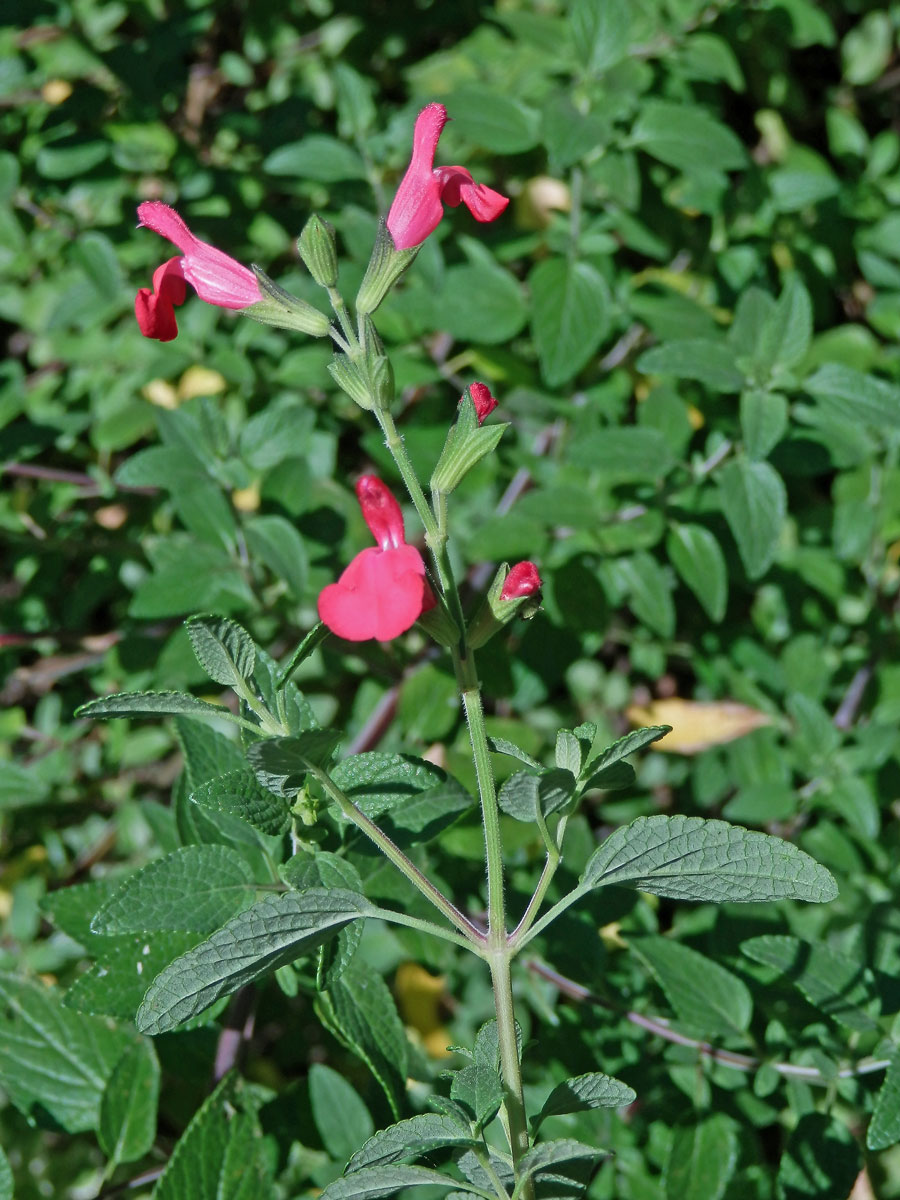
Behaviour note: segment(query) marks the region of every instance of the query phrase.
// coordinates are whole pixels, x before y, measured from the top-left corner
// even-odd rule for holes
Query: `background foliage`
[[[186,799],[230,753],[222,732],[190,721],[94,724],[71,716],[82,701],[111,691],[183,688],[221,700],[194,657],[182,618],[203,610],[235,616],[279,659],[313,624],[317,593],[367,540],[351,485],[364,468],[397,482],[371,423],[330,384],[327,349],[190,301],[171,345],[141,339],[130,306],[163,255],[157,238],[132,226],[140,198],[173,201],[199,233],[317,303],[292,244],[313,209],[337,226],[349,295],[406,161],[415,111],[436,98],[452,113],[438,161],[462,163],[515,199],[504,219],[483,229],[454,213],[430,240],[376,322],[394,358],[408,448],[426,476],[466,381],[489,381],[513,429],[454,497],[454,548],[475,592],[491,577],[484,563],[535,558],[546,582],[543,612],[479,654],[493,731],[548,762],[556,727],[594,720],[610,742],[633,722],[675,724],[674,753],[646,753],[633,784],[595,799],[565,873],[576,878],[601,832],[646,813],[718,816],[790,838],[837,874],[842,894],[830,906],[693,906],[611,891],[535,946],[517,980],[525,1038],[540,1040],[526,1084],[535,1108],[563,1077],[596,1068],[621,1077],[640,1097],[632,1108],[553,1117],[562,1133],[612,1150],[588,1193],[598,1199],[825,1197],[859,1196],[898,1196],[895,1049],[900,930],[896,910],[899,680],[896,652],[900,488],[900,258],[897,6],[806,0],[423,4],[7,0],[0,28],[0,312],[8,354],[0,369],[0,507],[6,568],[0,592],[2,892],[0,1111],[0,1195],[82,1197],[146,1175],[129,1193],[161,1198],[314,1195],[374,1129],[421,1109],[452,1044],[469,1045],[491,1009],[487,981],[441,945],[367,923],[366,958],[391,986],[375,999],[381,1058],[347,1027],[365,989],[358,972],[317,1002],[312,959],[248,999],[189,1031],[143,1039],[130,1023],[150,976],[203,935],[196,929],[98,935],[89,922],[127,872],[179,847],[240,875],[239,831],[198,818]],[[304,664],[298,680],[318,721],[342,727],[356,750],[427,752],[471,787],[471,762],[449,672],[414,638],[343,654],[330,642]],[[470,813],[418,851],[473,913],[482,909],[480,828]],[[513,894],[527,900],[542,849],[528,827],[509,823]],[[208,1091],[225,1029],[246,1030],[239,1071]],[[360,849],[353,860],[371,895],[403,901],[386,870]],[[223,1163],[221,1179],[190,1177],[200,1161]],[[663,1018],[688,1038],[683,1046],[660,1037]],[[873,1058],[880,1070],[840,1072]]]

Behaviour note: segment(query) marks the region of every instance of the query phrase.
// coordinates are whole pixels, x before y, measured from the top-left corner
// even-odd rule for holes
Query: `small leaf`
[[[237,769],[203,784],[190,794],[190,801],[209,811],[225,813],[240,818],[268,836],[281,836],[290,825],[290,809],[285,799],[261,787],[252,771],[248,769]]]
[[[504,1095],[502,1082],[498,1070],[481,1061],[464,1067],[453,1076],[451,1087],[451,1098],[465,1105],[471,1112],[477,1128],[481,1129],[493,1118],[503,1101]]]
[[[247,757],[261,786],[279,797],[293,798],[311,767],[323,767],[329,763],[343,735],[336,730],[310,730],[293,737],[275,737],[256,742],[247,747]]]
[[[527,772],[516,772],[503,782],[498,795],[498,803],[502,811],[520,821],[533,823],[539,810],[546,816],[567,804],[575,791],[575,777],[570,771],[559,768],[548,768],[537,774]]]
[[[722,1113],[715,1113],[687,1124],[675,1126],[664,1171],[665,1200],[720,1200],[735,1169],[738,1155],[738,1141],[733,1120]]]
[[[195,654],[200,664],[213,681],[235,688],[251,678],[255,666],[256,650],[250,635],[236,622],[227,618],[198,616],[189,619],[185,624]]]
[[[594,268],[585,263],[574,263],[562,258],[552,258],[540,263],[531,271],[528,281],[532,296],[532,325],[535,345],[545,381],[551,388],[567,382],[588,362],[606,335],[609,326],[608,309],[608,290],[604,280]]]
[[[310,1103],[316,1127],[329,1154],[340,1163],[348,1160],[357,1147],[372,1136],[374,1125],[369,1110],[353,1086],[336,1071],[322,1063],[314,1063],[309,1067],[308,1079]]]
[[[627,0],[607,0],[601,5],[592,0],[575,0],[570,12],[576,52],[580,60],[591,74],[598,75],[617,63],[627,54],[631,22],[631,11]]]
[[[698,337],[670,341],[646,351],[638,358],[637,367],[644,374],[658,374],[696,380],[714,392],[733,393],[740,391],[744,383],[744,375],[737,367],[734,349],[724,341]]]
[[[518,1174],[520,1179],[529,1177],[557,1167],[561,1164],[581,1160],[595,1161],[608,1155],[609,1151],[589,1146],[572,1139],[560,1139],[538,1144],[524,1154],[518,1163]]]
[[[667,736],[671,730],[671,726],[659,724],[635,730],[620,738],[610,746],[590,758],[582,770],[582,776],[588,776],[588,780],[584,785],[585,790],[592,788],[609,789],[630,783],[634,777],[633,769],[624,760],[630,755]],[[625,766],[629,768],[623,775],[620,769]]]
[[[406,1158],[419,1157],[434,1150],[447,1147],[462,1148],[475,1147],[478,1143],[467,1124],[448,1114],[424,1113],[390,1126],[374,1134],[351,1158],[345,1171],[348,1175],[367,1167],[390,1164]]]
[[[481,1196],[490,1195],[458,1179],[443,1175],[437,1171],[417,1166],[390,1165],[367,1167],[333,1181],[319,1195],[318,1200],[379,1200],[379,1198],[394,1197],[405,1188],[428,1186],[442,1187],[446,1191],[454,1189],[458,1192],[471,1193]]]
[[[824,410],[837,417],[887,431],[896,429],[900,420],[900,388],[896,384],[839,363],[830,362],[822,365],[803,385],[806,391],[814,396]]]
[[[599,1072],[592,1072],[568,1079],[554,1087],[534,1121],[532,1129],[535,1133],[544,1120],[552,1116],[589,1110],[600,1107],[613,1108],[629,1105],[635,1101],[636,1093],[628,1086],[619,1080]]]
[[[630,949],[647,964],[659,982],[681,1023],[703,1037],[732,1037],[745,1035],[752,1015],[753,1003],[749,989],[738,976],[690,947],[666,937],[642,936],[628,940]]]
[[[779,1164],[777,1183],[779,1200],[821,1200],[825,1196],[831,1200],[846,1200],[859,1173],[861,1162],[860,1152],[853,1134],[843,1120],[812,1111],[802,1116],[790,1134]]]
[[[781,296],[765,321],[754,358],[765,379],[777,368],[789,368],[795,366],[806,356],[812,336],[812,306],[809,294],[799,276],[794,274],[784,286]]]
[[[155,1139],[160,1078],[159,1064],[152,1043],[142,1038],[128,1049],[118,1062],[105,1088],[101,1102],[98,1138],[102,1150],[114,1164],[132,1162],[142,1157],[152,1148]]]
[[[176,692],[121,693],[109,695],[89,702],[79,707],[75,713],[75,717],[112,718],[156,717],[162,715],[213,716],[224,719],[234,719],[233,714],[225,707],[211,704],[189,694]]]
[[[838,894],[832,874],[789,842],[719,821],[693,817],[644,816],[615,831],[592,855],[581,878],[584,886],[592,888],[606,885],[626,886],[677,899],[722,902],[746,902],[788,898],[826,903]]]
[[[166,1032],[210,1006],[219,997],[231,994],[241,986],[313,950],[351,920],[368,915],[372,908],[360,894],[339,890],[312,889],[303,893],[293,892],[268,897],[233,918],[210,937],[172,962],[151,984],[135,1019],[140,1031],[154,1035]]]
[[[490,749],[495,752],[506,756],[515,758],[534,768],[541,769],[541,764],[519,747],[506,739],[498,737],[489,737],[488,742]]]
[[[631,142],[663,162],[686,171],[713,163],[722,171],[741,170],[746,164],[746,150],[734,132],[716,119],[705,109],[698,106],[666,100],[649,99],[640,106],[638,118],[631,135]]]
[[[875,1151],[886,1149],[900,1141],[900,1053],[895,1052],[875,1101],[875,1105],[867,1132],[866,1144],[869,1149]]]
[[[741,431],[745,450],[751,460],[763,460],[781,440],[788,429],[788,405],[784,396],[777,392],[748,389],[741,393],[740,406]]]
[[[676,617],[672,594],[672,584],[669,574],[656,558],[648,552],[642,551],[629,557],[618,559],[615,564],[615,571],[627,590],[629,607],[640,622],[664,639],[674,636]]]
[[[336,765],[331,773],[332,780],[369,818],[376,819],[386,813],[393,814],[396,809],[398,818],[402,821],[402,811],[405,806],[432,788],[452,782],[442,768],[411,755],[372,751],[350,756]]]
[[[724,556],[718,541],[712,532],[700,525],[673,523],[667,536],[666,549],[670,560],[681,578],[697,599],[714,622],[720,622],[724,618],[728,596],[728,577]]]
[[[876,1031],[879,1026],[875,1015],[878,1006],[875,980],[868,968],[858,961],[842,954],[827,945],[807,941],[791,936],[764,935],[746,940],[741,945],[741,951],[754,960],[769,965],[789,978],[809,1002],[852,1031],[859,1032]]]
[[[211,932],[220,926],[240,908],[252,902],[254,894],[252,874],[249,866],[237,851],[221,845],[195,845],[182,848],[149,864],[130,877],[102,907],[92,921],[92,932],[108,935],[162,931]]]
[[[722,508],[749,578],[756,579],[763,575],[775,558],[787,508],[786,490],[781,477],[768,462],[752,462],[744,458],[724,464],[718,475]]]

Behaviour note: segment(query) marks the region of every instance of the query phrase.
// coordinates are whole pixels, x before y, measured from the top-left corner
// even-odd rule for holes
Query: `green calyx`
[[[242,310],[243,314],[263,323],[276,327],[307,333],[315,337],[328,336],[331,327],[328,317],[309,303],[291,294],[271,280],[258,266],[252,265],[263,296],[262,300]]]

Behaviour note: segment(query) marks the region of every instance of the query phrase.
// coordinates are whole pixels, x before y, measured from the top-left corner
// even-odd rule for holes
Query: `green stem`
[[[362,812],[322,769],[312,763],[306,763],[310,772],[339,806],[344,816],[360,829],[426,898],[464,935],[468,947],[481,956],[487,940],[484,934],[432,883],[400,849],[384,831]]]
[[[510,941],[515,945],[526,934],[533,924],[561,860],[561,848],[568,817],[563,815],[557,828],[555,841],[549,834],[543,814],[538,813],[538,823],[544,838],[547,854],[543,870],[533,895],[518,925],[511,935]]]
[[[451,942],[465,949],[471,949],[471,940],[467,937],[438,925],[425,919],[415,917],[389,909],[381,908],[370,914],[387,922],[404,926]]]
[[[234,684],[234,689],[240,697],[257,716],[260,721],[260,727],[270,736],[285,736],[290,732],[281,722],[276,720],[269,712],[265,705],[255,697],[245,681],[241,680]]]
[[[522,1087],[510,968],[510,958],[505,946],[491,954],[489,961],[496,1013],[502,1078],[504,1083],[507,1131],[514,1167],[530,1147]]]
[[[359,346],[346,304],[337,288],[331,286],[328,290],[329,298],[334,312],[337,317],[348,345],[348,353],[352,355],[354,350],[358,350]]]
[[[529,942],[560,916],[567,909],[592,889],[579,885],[555,904],[549,911],[528,930],[520,934],[516,931],[511,947],[514,954],[519,952]]]

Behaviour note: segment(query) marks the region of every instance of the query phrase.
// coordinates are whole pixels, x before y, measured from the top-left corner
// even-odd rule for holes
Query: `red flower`
[[[475,407],[479,425],[483,424],[484,420],[497,406],[497,402],[487,385],[476,381],[469,385],[468,390]]]
[[[436,228],[443,215],[442,201],[453,207],[464,203],[477,221],[488,222],[499,216],[509,203],[508,198],[475,181],[465,168],[458,166],[433,167],[433,162],[441,132],[448,118],[445,106],[432,102],[420,112],[415,123],[412,159],[392,203],[386,223],[397,250],[409,249],[422,243]]]
[[[542,582],[535,564],[529,561],[523,561],[512,567],[504,583],[500,596],[500,601],[507,601],[533,595],[541,589]]]
[[[143,336],[162,341],[172,340],[177,334],[174,306],[183,303],[186,293],[185,282],[190,283],[203,300],[210,304],[232,309],[244,309],[260,301],[262,297],[256,277],[253,272],[223,252],[195,237],[177,212],[167,205],[157,201],[147,201],[138,206],[139,224],[152,230],[172,242],[182,252],[180,257],[171,258],[154,272],[152,289],[140,288],[135,301],[135,312]]]
[[[423,612],[434,606],[435,601],[425,577],[425,565],[419,550],[406,543],[403,519],[399,504],[386,486],[374,475],[360,477],[356,490],[364,519],[379,545],[365,549],[355,556],[336,583],[326,586],[320,594],[318,604],[319,617],[332,632],[349,641],[361,641],[373,638],[382,641],[391,640],[409,629]]]

